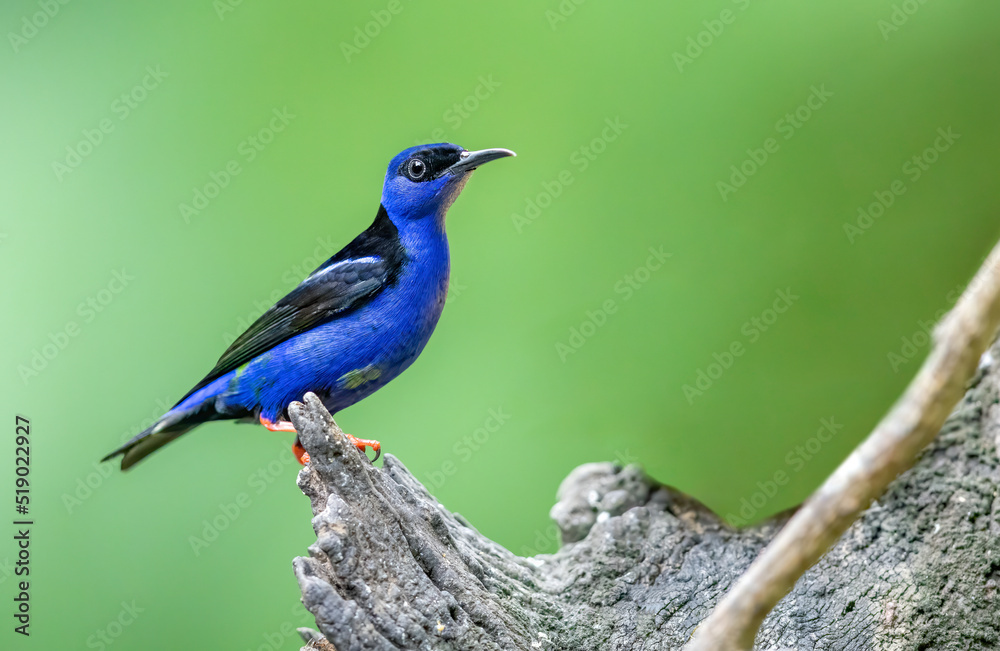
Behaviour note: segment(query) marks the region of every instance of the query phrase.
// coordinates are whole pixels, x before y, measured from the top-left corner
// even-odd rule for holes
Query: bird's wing
[[[260,316],[223,354],[211,372],[182,399],[229,372],[288,339],[338,317],[370,300],[386,286],[393,274],[390,262],[379,255],[339,260],[332,259],[329,264],[316,270],[295,289]]]
[[[373,224],[343,249],[318,268],[297,287],[263,314],[226,350],[210,373],[184,396],[181,401],[213,381],[279,344],[295,336],[341,316],[365,304],[397,279],[406,257],[396,228],[381,205]]]

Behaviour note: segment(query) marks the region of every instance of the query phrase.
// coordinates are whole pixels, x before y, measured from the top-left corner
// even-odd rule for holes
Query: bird
[[[121,469],[125,471],[160,448],[203,423],[218,420],[259,423],[273,431],[295,432],[288,415],[288,405],[313,391],[332,415],[373,394],[409,367],[424,349],[440,318],[449,288],[450,259],[444,219],[474,170],[491,161],[516,155],[512,150],[499,148],[470,151],[451,143],[411,146],[391,159],[384,180],[380,204],[373,223],[260,316],[224,352],[212,370],[155,423],[103,458],[102,462],[121,456]],[[371,446],[377,459],[382,449],[379,441],[348,437],[365,454]],[[301,464],[308,464],[308,456],[297,437],[292,450]]]

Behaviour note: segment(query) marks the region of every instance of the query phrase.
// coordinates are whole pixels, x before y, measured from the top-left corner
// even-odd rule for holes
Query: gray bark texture
[[[483,536],[465,519],[441,506],[396,458],[387,454],[383,469],[376,468],[352,446],[317,399],[311,394],[291,409],[291,417],[312,460],[299,474],[299,486],[311,500],[317,541],[293,564],[306,608],[315,615],[318,632],[303,630],[312,647],[348,651],[364,649],[491,650],[656,650],[681,649],[710,610],[784,523],[786,515],[736,531],[696,500],[646,477],[640,467],[598,463],[578,467],[562,482],[551,514],[562,534],[562,547],[554,554],[522,559]],[[769,615],[759,633],[754,649],[851,650],[971,650],[1000,648],[1000,461],[1000,367],[988,362],[919,463],[895,481]],[[1000,358],[996,346],[984,359]]]

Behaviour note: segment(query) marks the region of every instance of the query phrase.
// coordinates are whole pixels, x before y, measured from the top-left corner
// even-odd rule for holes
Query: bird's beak
[[[460,155],[460,160],[443,171],[453,175],[457,175],[469,172],[488,162],[505,157],[516,156],[515,152],[507,149],[497,148],[472,151],[463,151]]]

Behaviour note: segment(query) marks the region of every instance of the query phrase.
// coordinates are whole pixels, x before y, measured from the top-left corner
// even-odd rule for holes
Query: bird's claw
[[[380,457],[381,449],[381,445],[379,441],[373,440],[361,439],[349,434],[346,434],[351,443],[357,447],[367,459],[367,447],[371,447],[375,452],[375,457],[371,460],[373,464]]]
[[[375,451],[375,457],[371,460],[373,464],[380,457],[381,449],[380,441],[357,438],[349,434],[345,434],[353,445],[358,448],[367,459],[367,448],[370,447]],[[291,423],[287,421],[272,422],[261,416],[260,419],[261,424],[271,431],[296,431]],[[297,437],[293,445],[293,453],[300,464],[304,466],[308,463],[310,458]]]
[[[353,445],[355,445],[362,454],[367,458],[366,447],[370,447],[376,452],[375,457],[371,460],[373,464],[380,457],[381,447],[380,441],[360,439],[348,434],[345,434]],[[293,453],[301,465],[305,466],[310,461],[310,455],[305,450],[297,438],[293,445]]]

